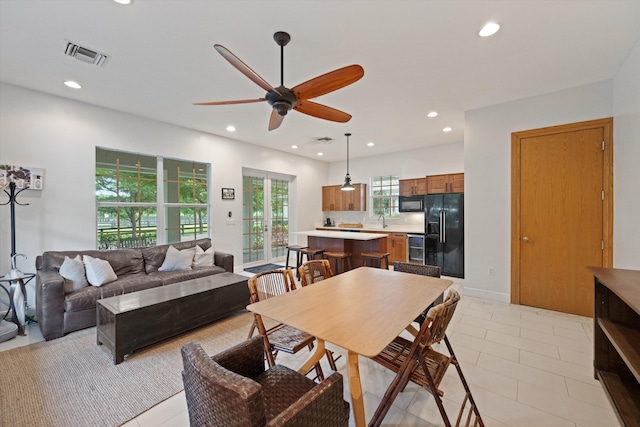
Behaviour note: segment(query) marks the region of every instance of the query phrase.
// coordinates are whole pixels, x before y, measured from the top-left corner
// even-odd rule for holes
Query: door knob
[[[522,238],[523,241],[528,243],[528,242],[532,241],[526,236]]]

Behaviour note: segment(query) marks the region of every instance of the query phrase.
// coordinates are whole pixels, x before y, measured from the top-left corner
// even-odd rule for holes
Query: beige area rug
[[[253,318],[252,314],[243,311],[236,315],[177,337],[135,352],[118,365],[114,365],[107,350],[96,344],[96,327],[69,334],[63,338],[17,348],[0,353],[0,426],[118,426],[130,420],[155,405],[181,391],[183,387],[181,375],[182,367],[180,347],[188,341],[197,341],[211,355],[246,339]]]

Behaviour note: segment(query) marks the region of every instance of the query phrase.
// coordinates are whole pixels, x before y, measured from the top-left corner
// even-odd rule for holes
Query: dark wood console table
[[[114,364],[122,362],[126,354],[222,318],[246,307],[250,298],[246,277],[226,272],[218,274],[98,300],[97,305],[97,344],[105,346],[113,356]]]
[[[601,382],[622,425],[640,427],[640,271],[593,267],[588,267],[595,277],[594,343],[594,374]]]

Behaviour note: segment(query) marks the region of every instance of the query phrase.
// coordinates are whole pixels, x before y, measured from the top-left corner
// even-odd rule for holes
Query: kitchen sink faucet
[[[380,214],[378,218],[378,220],[382,219],[382,225],[384,229],[385,227],[386,229],[387,225],[385,221],[385,217],[384,214]]]

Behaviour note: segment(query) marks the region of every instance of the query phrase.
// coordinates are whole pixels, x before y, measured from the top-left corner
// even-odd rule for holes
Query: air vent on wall
[[[93,64],[99,66],[105,66],[107,61],[110,57],[106,54],[95,51],[86,47],[81,46],[76,43],[72,42],[68,40],[65,40],[65,49],[64,53],[67,55],[86,63]]]

